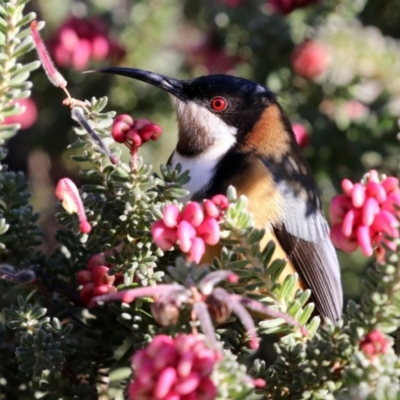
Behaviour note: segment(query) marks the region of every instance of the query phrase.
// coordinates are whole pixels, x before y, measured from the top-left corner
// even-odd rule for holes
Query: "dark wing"
[[[279,165],[262,160],[274,177],[275,183],[284,200],[284,216],[282,221],[274,227],[274,233],[305,285],[312,291],[314,301],[318,311],[322,317],[328,317],[334,322],[342,317],[343,297],[340,275],[340,268],[335,250],[329,236],[329,228],[323,213],[319,196],[316,186],[307,167],[295,165],[292,158],[288,157]]]

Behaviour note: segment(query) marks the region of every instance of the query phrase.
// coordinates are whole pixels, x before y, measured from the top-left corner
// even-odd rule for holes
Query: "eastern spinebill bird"
[[[343,299],[338,260],[329,236],[329,228],[323,212],[317,187],[309,167],[297,143],[289,121],[273,93],[265,87],[249,80],[227,75],[210,75],[187,80],[178,80],[155,73],[134,68],[101,68],[99,72],[121,75],[143,81],[162,89],[171,94],[178,121],[178,142],[168,162],[173,165],[182,164],[184,170],[190,170],[191,180],[184,187],[190,191],[192,200],[200,200],[218,194],[225,194],[229,185],[233,185],[239,193],[248,197],[248,210],[253,213],[256,227],[266,229],[264,244],[271,240],[277,245],[273,258],[283,258],[288,261],[282,276],[296,272],[299,277],[299,287],[310,289],[319,314],[334,321],[341,318]]]

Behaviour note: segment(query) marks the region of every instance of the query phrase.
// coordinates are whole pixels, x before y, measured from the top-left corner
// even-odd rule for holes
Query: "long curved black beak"
[[[142,81],[146,82],[152,85],[162,89],[177,97],[179,99],[185,102],[187,101],[187,97],[183,94],[183,82],[179,80],[171,78],[155,73],[148,71],[133,68],[111,67],[101,68],[84,72],[90,73],[93,72],[98,72],[110,74],[114,74],[128,77]]]

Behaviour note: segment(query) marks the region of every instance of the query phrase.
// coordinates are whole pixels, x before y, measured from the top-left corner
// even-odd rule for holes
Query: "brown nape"
[[[254,127],[246,136],[240,149],[245,152],[251,151],[255,151],[265,157],[276,157],[280,155],[285,155],[291,152],[291,138],[282,118],[282,111],[278,104],[270,104],[264,111],[259,120]]]

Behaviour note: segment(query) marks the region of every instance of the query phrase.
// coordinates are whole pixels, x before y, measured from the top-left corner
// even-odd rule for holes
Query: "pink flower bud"
[[[189,395],[187,394],[193,393],[193,392],[198,386],[201,380],[200,375],[195,372],[191,372],[187,377],[183,378],[180,379],[176,384],[174,389],[176,393],[182,396]]]
[[[228,199],[225,195],[220,194],[213,196],[211,199],[211,201],[223,211],[224,211],[228,208],[229,204],[229,200]]]
[[[89,62],[91,54],[91,44],[89,40],[87,39],[81,39],[75,47],[72,53],[71,62],[73,67],[78,70],[82,70],[86,68]]]
[[[371,237],[370,228],[362,225],[357,228],[356,233],[358,243],[361,249],[366,256],[372,256],[373,252],[373,250],[371,244]]]
[[[220,216],[220,212],[218,208],[212,200],[207,199],[203,201],[204,212],[207,217],[217,218]]]
[[[351,194],[352,199],[352,203],[354,207],[359,208],[363,205],[366,197],[366,191],[365,186],[359,183],[355,183]]]
[[[83,285],[88,284],[86,283],[92,282],[92,274],[90,271],[86,270],[80,270],[76,275],[78,282]]]
[[[75,48],[79,41],[79,38],[76,32],[76,31],[71,28],[67,27],[63,27],[60,31],[59,36],[60,43],[61,43],[64,49],[64,52],[72,52],[74,48]]]
[[[379,175],[377,171],[375,170],[370,170],[368,174],[368,182],[380,183]]]
[[[137,131],[135,129],[130,129],[127,133],[126,135],[126,139],[132,143],[134,147],[141,147],[144,142],[144,141]]]
[[[91,257],[87,263],[87,267],[86,265],[87,270],[92,271],[93,271],[94,267],[99,265],[103,265],[106,263],[105,258],[103,254],[96,254]]]
[[[105,36],[102,36],[98,35],[100,36],[96,36],[92,39],[91,46],[91,53],[93,58],[98,60],[102,60],[106,58],[109,52],[110,48],[110,44],[108,40]]]
[[[372,225],[372,227],[375,231],[379,232],[383,232],[391,236],[395,237],[399,234],[396,228],[398,224],[396,217],[391,213],[388,211],[384,210],[377,214]]]
[[[98,296],[109,294],[112,294],[117,292],[117,288],[114,286],[110,284],[103,284],[105,285],[96,286],[93,290],[93,297]]]
[[[118,143],[124,143],[126,140],[126,134],[130,129],[130,125],[126,122],[121,120],[119,121],[115,121],[112,127],[112,136],[114,140]]]
[[[359,210],[351,209],[346,214],[342,224],[342,231],[344,235],[348,237],[352,234],[353,230],[353,229],[358,222],[360,218],[360,214]]]
[[[344,221],[343,220],[343,219],[348,211],[352,208],[352,204],[351,199],[347,196],[341,195],[337,195],[332,198],[330,206],[330,212],[329,214],[330,218],[330,222],[333,224]]]
[[[366,195],[369,197],[374,197],[377,201],[380,205],[381,204],[386,201],[387,195],[385,190],[382,184],[378,182],[372,181],[371,181],[367,183],[366,188]]]
[[[81,300],[85,303],[89,303],[91,300],[93,296],[93,291],[95,287],[95,284],[92,282],[88,282],[90,283],[85,284],[80,292],[80,296]]]
[[[178,225],[177,236],[179,240],[180,244],[180,248],[182,252],[187,253],[190,249],[192,245],[192,240],[196,235],[196,231],[194,227],[187,221],[186,220],[182,220]]]
[[[396,214],[400,211],[393,206],[395,206],[400,207],[400,192],[391,192],[387,197],[386,201],[381,205],[382,210],[385,210]]]
[[[203,222],[204,216],[203,211],[199,203],[195,202],[189,202],[185,207],[182,212],[181,216],[182,220],[188,221],[194,228],[197,228]]]
[[[191,247],[187,258],[189,262],[191,262],[200,263],[201,259],[205,252],[205,245],[204,240],[198,237],[195,237],[192,241],[192,245]]]
[[[366,226],[371,226],[374,220],[376,215],[380,212],[380,208],[378,203],[376,199],[372,197],[369,197],[365,202],[363,207],[362,216],[362,224]]]
[[[163,221],[158,221],[154,223],[151,228],[151,231],[155,244],[164,251],[171,249],[177,241],[177,234],[176,230],[166,227]]]
[[[342,227],[340,223],[336,223],[338,224],[334,224],[331,228],[330,235],[333,245],[337,248],[348,253],[354,252],[357,248],[358,244],[355,238],[343,236]]]
[[[134,120],[130,115],[126,114],[121,114],[117,116],[116,116],[114,120],[114,124],[122,121],[131,126],[133,125],[135,121]]]
[[[220,238],[220,228],[218,222],[213,218],[207,217],[201,224],[197,229],[197,235],[201,237],[204,241],[206,243],[210,245],[214,245],[218,243]]]
[[[174,204],[170,204],[165,207],[165,208],[163,212],[163,220],[165,225],[169,228],[175,228],[180,220],[180,212],[179,208],[175,205]]]
[[[378,330],[373,330],[363,338],[360,342],[360,348],[368,357],[372,359],[378,355],[387,353],[391,347],[389,342],[385,336]]]
[[[389,194],[399,189],[399,182],[398,178],[392,177],[388,177],[381,183],[384,188],[385,189],[387,194]]]
[[[170,391],[175,382],[177,378],[177,374],[175,368],[171,367],[167,367],[162,371],[157,380],[154,390],[154,400],[161,400],[165,398]]]
[[[296,139],[296,141],[301,148],[304,148],[309,142],[309,138],[307,130],[303,124],[295,123],[297,124],[293,124],[292,129]]]
[[[58,183],[55,190],[55,193],[58,199],[62,201],[62,205],[68,213],[77,213],[80,221],[80,228],[82,233],[89,233],[91,230],[91,226],[87,220],[83,204],[78,190],[75,184],[71,180],[67,178],[62,178]]]
[[[348,196],[351,196],[352,190],[353,192],[354,184],[348,179],[343,179],[341,184],[343,192]]]
[[[96,286],[105,285],[109,285],[113,284],[115,280],[115,276],[112,276],[108,275],[109,268],[108,267],[103,265],[98,265],[100,266],[95,266],[92,271],[93,282],[94,282]]]
[[[162,132],[162,128],[157,125],[150,123],[140,129],[139,133],[144,142],[150,140],[150,139],[154,141],[158,139]]]

